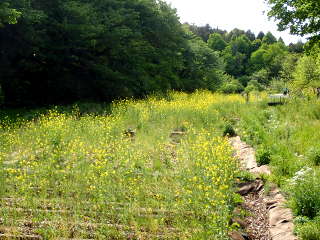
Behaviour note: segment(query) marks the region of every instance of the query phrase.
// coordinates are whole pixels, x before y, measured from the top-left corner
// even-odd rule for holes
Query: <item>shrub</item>
[[[239,93],[243,92],[244,90],[244,88],[242,84],[236,79],[231,76],[227,75],[225,75],[224,78],[225,78],[225,82],[220,89],[221,92],[226,94]]]
[[[297,224],[296,231],[296,232],[300,239],[305,240],[319,240],[320,238],[320,221],[319,217],[318,217],[311,221],[307,219],[303,219],[303,221],[302,222],[298,221],[302,218],[301,217],[297,217],[300,219],[297,221],[295,219],[295,224]]]
[[[226,124],[224,128],[223,135],[224,136],[226,136],[233,137],[237,135],[232,125],[230,124]]]
[[[269,149],[266,149],[264,148],[257,151],[257,161],[260,166],[262,165],[266,165],[270,163],[271,159],[271,153]]]
[[[295,176],[291,179],[289,190],[291,198],[291,204],[294,212],[298,215],[306,216],[310,218],[314,218],[320,211],[320,172],[309,168],[304,168],[297,172],[296,172]]]
[[[308,153],[308,157],[315,166],[319,166],[320,164],[320,148],[311,148]]]

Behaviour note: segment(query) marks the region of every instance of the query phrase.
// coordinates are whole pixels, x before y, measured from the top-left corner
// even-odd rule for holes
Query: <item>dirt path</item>
[[[286,200],[285,199],[278,188],[274,187],[266,194],[264,193],[263,183],[258,176],[262,174],[271,174],[270,170],[268,166],[262,166],[258,167],[256,160],[254,149],[241,140],[239,136],[230,138],[230,143],[235,151],[235,155],[240,161],[243,168],[256,175],[257,180],[241,184],[238,193],[244,197],[244,202],[243,206],[250,214],[245,220],[245,228],[249,235],[247,239],[257,240],[297,240],[297,237],[293,233],[294,228],[293,221],[293,216],[291,210],[285,207]]]

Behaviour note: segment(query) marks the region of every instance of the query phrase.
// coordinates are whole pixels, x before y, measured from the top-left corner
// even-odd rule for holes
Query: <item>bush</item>
[[[305,216],[310,218],[314,218],[316,216],[320,213],[320,175],[319,171],[313,170],[310,168],[304,168],[297,172],[296,172],[295,176],[291,179],[289,190],[291,199],[291,203],[293,210],[295,214]]]
[[[250,81],[249,81],[246,88],[245,87],[245,92],[249,93],[250,92],[257,91],[261,91],[265,88],[256,80],[252,80]]]
[[[237,135],[232,125],[230,124],[226,124],[228,125],[225,125],[223,133],[223,136],[233,137]]]
[[[271,153],[269,149],[264,149],[264,148],[262,149],[257,151],[257,161],[260,166],[262,165],[266,165],[270,163],[271,159]]]
[[[318,166],[320,165],[320,148],[311,148],[308,153],[308,157],[311,161],[313,165]]]
[[[296,229],[296,232],[300,239],[305,240],[320,240],[320,221],[319,216],[312,221],[308,220],[303,220],[302,222],[298,221],[297,222],[295,218]],[[299,221],[301,218],[302,217],[298,217]]]
[[[226,94],[239,93],[243,92],[244,90],[244,88],[242,84],[236,79],[231,76],[227,75],[225,75],[224,78],[224,83],[220,89],[221,92]]]

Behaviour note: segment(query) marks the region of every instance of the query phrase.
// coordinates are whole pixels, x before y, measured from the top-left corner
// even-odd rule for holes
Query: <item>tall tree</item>
[[[217,52],[210,48],[208,46],[202,39],[187,29],[185,29],[188,42],[187,48],[184,52],[184,60],[185,62],[183,71],[181,72],[181,76],[184,80],[182,84],[183,85],[182,90],[190,91],[201,88],[205,89],[206,88],[212,90],[217,90],[221,84],[224,69],[223,60],[219,56]]]
[[[16,24],[18,19],[21,15],[21,12],[17,11],[16,9],[10,8],[10,4],[7,2],[3,2],[1,3],[0,4],[0,27],[3,27],[5,23],[6,24]]]
[[[296,69],[293,75],[294,77],[293,85],[296,91],[297,90],[312,89],[316,93],[316,89],[320,87],[320,63],[319,58],[320,57],[316,58],[313,56],[303,56],[303,57],[299,59]]]
[[[274,35],[270,32],[266,32],[268,33],[263,37],[262,42],[264,44],[272,44],[277,42],[277,40]]]
[[[179,21],[175,11],[162,1],[150,0],[134,1],[110,0],[106,1],[96,0],[89,1],[81,0],[52,0],[48,1],[36,0],[7,0],[13,8],[23,13],[18,24],[4,27],[0,31],[0,46],[2,50],[0,72],[0,79],[7,104],[35,104],[72,101],[87,98],[110,100],[119,97],[142,96],[152,91],[162,91],[167,89],[178,88],[180,84],[179,73],[183,66],[182,52],[187,44]]]
[[[225,59],[226,63],[226,72],[231,75],[235,77],[239,77],[244,75],[246,73],[246,69],[247,65],[251,52],[251,43],[249,39],[244,35],[242,35],[238,37],[233,39],[225,49],[223,52],[223,55]]]
[[[212,49],[216,51],[223,51],[227,45],[227,44],[223,39],[221,35],[222,34],[216,33],[214,33],[210,35],[208,41],[208,46]]]
[[[283,0],[267,0],[271,7],[271,9],[268,14],[271,17],[273,17],[278,20],[278,28],[282,31],[288,28],[292,34],[301,35],[299,36],[311,35],[312,42],[320,42],[320,0],[305,0],[301,1]]]
[[[296,42],[298,43],[290,43],[289,46],[289,51],[293,53],[303,53],[304,51],[304,43],[301,41]]]
[[[245,35],[245,31],[237,28],[236,28],[232,30],[226,35],[226,39],[228,42],[236,38],[242,36],[240,35]]]
[[[250,41],[254,41],[256,38],[255,34],[250,30],[247,30],[245,34],[248,38]]]
[[[265,36],[264,32],[260,31],[257,36],[257,39],[260,39],[262,42],[263,37]]]

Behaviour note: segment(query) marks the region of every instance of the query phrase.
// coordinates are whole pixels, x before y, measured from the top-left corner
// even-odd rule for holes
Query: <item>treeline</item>
[[[153,0],[90,0],[7,0],[0,7],[0,100],[3,106],[24,106],[71,102],[81,100],[111,101],[117,98],[132,97],[142,97],[153,92],[163,92],[170,90],[193,91],[197,89],[208,89],[212,91],[240,92],[246,89],[263,89],[282,76],[286,77],[286,66],[298,62],[298,55],[303,52],[303,43],[285,45],[282,39],[276,39],[270,32],[266,33],[260,32],[257,36],[249,30],[245,31],[236,29],[230,32],[212,28],[208,25],[203,27],[180,23],[175,11],[164,2]],[[4,13],[12,12],[16,15],[14,19]]]
[[[223,31],[219,29],[213,29],[208,25],[200,27],[192,25],[190,28],[192,32],[196,34],[204,40],[210,48],[219,53],[225,64],[225,71],[229,76],[229,81],[224,82],[221,90],[225,92],[242,92],[246,86],[248,91],[254,89],[261,90],[272,85],[277,85],[278,90],[284,87],[289,80],[287,74],[289,67],[292,72],[300,56],[304,51],[304,46],[303,42],[291,43],[287,47],[281,38],[278,39],[270,32],[265,33],[261,31],[256,35],[249,30],[245,31],[239,29],[235,29],[229,32]]]

